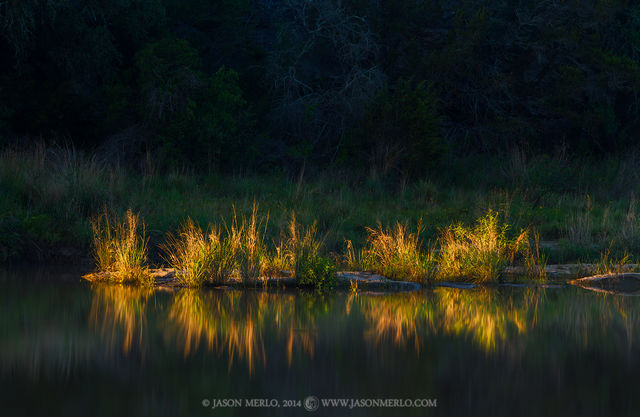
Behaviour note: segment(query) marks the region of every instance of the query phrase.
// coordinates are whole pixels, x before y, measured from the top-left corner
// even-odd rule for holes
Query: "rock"
[[[640,273],[626,273],[605,274],[592,276],[570,281],[569,283],[586,289],[613,294],[628,295],[640,295]]]
[[[365,272],[337,272],[337,283],[336,288],[341,289],[363,291],[380,291],[384,292],[407,291],[415,291],[420,289],[421,285],[415,282],[399,281],[391,280],[383,276],[377,274]],[[180,287],[181,283],[176,278],[176,270],[172,268],[148,269],[149,274],[154,277],[156,287],[167,289],[174,287]],[[263,287],[261,286],[280,288],[296,288],[301,287],[289,271],[282,271],[282,277],[266,278],[261,278],[256,283],[249,286]],[[83,276],[82,278],[92,282],[107,281],[111,272],[95,272]],[[233,277],[224,285],[230,287],[241,287],[243,282],[237,277]]]

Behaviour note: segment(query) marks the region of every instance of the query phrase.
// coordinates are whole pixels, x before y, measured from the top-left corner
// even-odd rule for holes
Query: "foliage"
[[[536,154],[565,149],[572,155],[614,154],[634,145],[640,123],[640,6],[627,0],[592,0],[568,2],[453,0],[409,1],[317,0],[263,1],[148,0],[88,1],[81,6],[69,1],[27,0],[0,2],[0,143],[17,136],[26,142],[42,136],[53,141],[63,139],[82,149],[116,148],[138,167],[149,154],[163,166],[190,166],[200,170],[240,171],[246,169],[322,169],[327,163],[353,168],[355,163],[378,174],[418,175],[434,169],[449,150],[457,156],[470,152],[508,152],[516,145]],[[121,136],[135,126],[142,135]]]
[[[473,227],[466,227],[461,224],[453,225],[445,229],[440,236],[440,251],[438,255],[438,271],[440,276],[445,279],[470,280],[477,282],[495,281],[499,278],[508,262],[513,262],[515,255],[523,250],[528,243],[528,231],[521,231],[515,239],[507,238],[508,225],[499,223],[498,213],[489,210],[485,216],[479,219]]]
[[[395,171],[416,176],[436,167],[442,157],[444,149],[439,133],[440,121],[436,108],[436,98],[426,80],[416,84],[407,80],[399,80],[393,91],[383,91],[371,105],[363,123],[361,149],[368,153],[370,169],[384,174],[390,171]]]
[[[311,285],[317,290],[322,292],[331,291],[335,286],[337,281],[336,274],[336,268],[332,261],[322,256],[317,255],[313,256],[310,256],[300,259],[297,265],[297,271],[296,278],[299,284],[306,285]]]

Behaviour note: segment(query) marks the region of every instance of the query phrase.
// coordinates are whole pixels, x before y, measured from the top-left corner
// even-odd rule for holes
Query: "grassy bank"
[[[500,220],[510,226],[507,237],[512,240],[521,229],[537,230],[543,243],[541,249],[550,262],[597,261],[604,249],[611,248],[611,255],[621,257],[626,252],[633,256],[640,253],[640,214],[636,196],[640,193],[638,161],[633,155],[596,162],[566,160],[560,157],[537,157],[528,159],[519,152],[503,158],[477,157],[456,159],[432,177],[411,182],[327,171],[321,174],[308,173],[302,179],[285,175],[194,175],[185,170],[161,172],[151,163],[137,171],[109,165],[70,149],[38,147],[27,151],[5,149],[0,155],[0,259],[4,262],[32,259],[48,260],[72,251],[72,261],[82,255],[89,256],[92,241],[91,220],[106,209],[122,215],[130,209],[144,218],[152,263],[161,262],[157,247],[164,242],[168,232],[176,233],[188,217],[201,226],[240,216],[250,216],[255,201],[265,216],[264,241],[274,245],[294,214],[301,225],[316,225],[317,233],[324,243],[324,255],[345,253],[347,239],[358,252],[367,246],[368,228],[392,226],[398,222],[415,231],[421,220],[420,244],[426,248],[437,242],[443,230],[456,223],[471,225],[490,209],[500,213]]]

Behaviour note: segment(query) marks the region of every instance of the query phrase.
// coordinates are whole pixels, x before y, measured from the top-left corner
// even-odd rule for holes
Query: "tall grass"
[[[102,272],[109,272],[106,279],[118,282],[137,282],[147,284],[153,283],[153,278],[147,273],[146,266],[148,243],[145,225],[140,219],[139,214],[135,214],[129,209],[122,220],[106,211],[92,221],[93,238],[93,251],[97,269]]]
[[[204,233],[200,226],[196,225],[189,217],[186,222],[182,225],[176,237],[170,233],[167,237],[167,242],[163,247],[166,254],[165,258],[171,267],[175,268],[177,272],[177,279],[186,287],[198,287],[207,281],[214,284],[223,284],[233,272],[236,247],[235,242],[228,237],[223,237],[219,226],[210,226],[208,233]]]
[[[534,230],[532,242],[525,246],[523,250],[523,261],[525,273],[527,278],[539,281],[545,281],[547,277],[546,267],[547,263],[547,257],[540,249],[540,237],[538,232]]]
[[[241,279],[244,285],[255,283],[262,275],[264,269],[267,262],[268,256],[264,238],[267,226],[268,220],[258,215],[258,205],[254,202],[250,217],[242,216],[240,220],[234,215],[233,223],[231,229],[231,237],[232,245],[236,248],[236,257]]]
[[[488,207],[500,207],[514,228],[533,226],[547,239],[565,238],[567,243],[549,251],[550,262],[597,261],[601,248],[592,248],[596,244],[615,238],[614,252],[618,257],[626,250],[640,254],[640,222],[634,197],[640,190],[633,157],[625,166],[616,157],[601,161],[577,161],[569,164],[561,161],[514,157],[514,172],[520,172],[521,181],[513,181],[512,174],[498,172],[497,157],[481,156],[453,161],[450,169],[431,179],[405,183],[404,187],[391,180],[369,181],[352,172],[327,173],[299,184],[284,175],[246,175],[234,176],[197,174],[187,169],[172,171],[148,169],[141,173],[104,160],[104,156],[93,156],[73,149],[38,145],[28,149],[6,148],[0,149],[0,260],[47,258],[57,256],[61,248],[71,247],[88,253],[92,242],[90,217],[106,206],[115,211],[130,207],[147,214],[146,219],[153,243],[178,226],[177,221],[188,215],[195,219],[204,219],[213,212],[230,219],[235,203],[239,214],[250,215],[252,199],[260,202],[260,208],[276,219],[285,218],[294,206],[299,220],[308,225],[317,219],[317,228],[327,251],[341,251],[346,236],[359,248],[365,247],[368,236],[365,226],[394,224],[398,220],[414,225],[421,216],[428,222],[422,238],[431,241],[437,240],[439,228],[446,228],[454,219],[467,224]],[[471,171],[472,166],[496,167],[494,171],[483,176]],[[266,242],[278,239],[278,230],[274,228],[265,233]],[[608,208],[608,220],[604,223],[603,216]],[[590,195],[591,209],[584,199]]]
[[[398,222],[391,228],[384,228],[379,223],[376,229],[366,228],[368,235],[367,244],[360,254],[359,260],[355,261],[355,256],[350,241],[347,246],[351,248],[348,260],[353,264],[358,264],[365,269],[369,269],[392,279],[407,279],[419,282],[424,282],[433,276],[435,264],[433,250],[423,251],[420,234],[423,229],[420,222],[415,232],[411,232],[406,224]]]
[[[514,239],[508,239],[507,234],[509,226],[499,222],[497,213],[489,210],[486,215],[478,220],[474,226],[466,227],[461,224],[453,225],[443,231],[440,240],[440,250],[438,258],[439,272],[440,277],[448,279],[467,280],[478,282],[485,282],[497,280],[504,270],[508,262],[513,262],[516,253],[521,252],[528,239],[528,231],[523,231]]]
[[[311,225],[303,226],[297,222],[295,213],[292,213],[285,231],[281,231],[280,241],[276,246],[275,253],[270,262],[271,269],[291,267],[294,276],[298,283],[305,285],[311,285],[320,290],[326,290],[332,288],[335,284],[335,277],[336,267],[330,260],[322,256],[321,252],[323,244],[323,240],[317,236],[317,226],[315,222]]]
[[[600,259],[596,266],[595,274],[608,274],[617,275],[624,272],[628,272],[632,269],[630,265],[632,261],[631,256],[626,252],[622,257],[616,258],[611,254],[613,242],[611,242],[609,247],[601,252]]]
[[[585,206],[580,212],[572,213],[569,217],[566,234],[569,240],[576,245],[589,245],[592,241],[592,235],[594,227],[592,216],[592,212],[593,210],[590,196],[587,195]]]

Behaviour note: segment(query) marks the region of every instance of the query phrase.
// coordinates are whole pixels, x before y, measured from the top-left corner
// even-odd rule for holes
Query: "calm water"
[[[124,416],[129,415],[347,415],[640,415],[640,298],[602,295],[575,288],[552,289],[518,288],[467,290],[441,288],[404,295],[340,294],[322,297],[310,293],[214,290],[167,292],[128,287],[82,283],[76,272],[0,271],[0,379],[0,415]],[[376,399],[436,399],[438,408],[320,408],[312,414],[295,406],[311,394],[319,398]],[[254,399],[277,400],[281,408],[213,408],[202,405],[217,399]],[[288,399],[295,408],[282,407]]]

